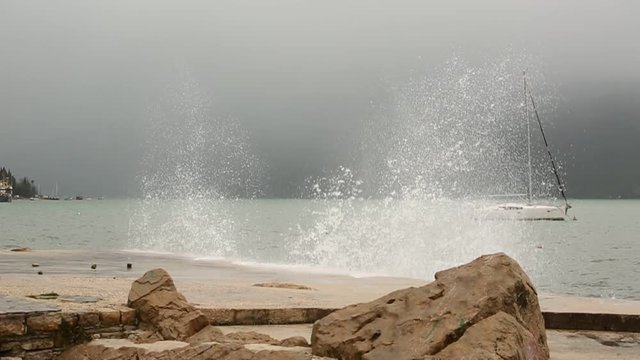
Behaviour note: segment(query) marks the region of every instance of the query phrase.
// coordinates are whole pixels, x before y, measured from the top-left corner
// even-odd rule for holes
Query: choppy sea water
[[[480,221],[474,214],[477,204],[457,201],[309,200],[167,200],[150,202],[136,199],[80,201],[16,201],[10,204],[0,204],[0,247],[26,246],[36,249],[84,249],[107,250],[117,249],[166,252],[191,255],[196,258],[219,258],[260,266],[281,266],[299,269],[345,273],[357,276],[384,275],[432,279],[434,272],[469,261],[483,254],[503,251],[518,260],[542,292],[588,296],[640,299],[640,200],[573,200],[573,212],[579,220],[566,222],[514,222]]]

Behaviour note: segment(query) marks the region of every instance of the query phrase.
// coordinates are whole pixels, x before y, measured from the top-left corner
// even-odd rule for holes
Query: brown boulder
[[[345,359],[416,359],[438,354],[461,338],[474,325],[501,312],[508,316],[529,332],[544,360],[549,356],[543,320],[535,290],[529,278],[513,259],[501,253],[481,257],[467,264],[436,273],[435,281],[422,287],[399,290],[371,302],[349,306],[333,313],[315,323],[312,334],[312,354]],[[526,350],[522,349],[518,354],[526,354]],[[513,357],[512,359],[528,359],[523,357]]]
[[[195,334],[205,327],[209,325],[208,319],[198,310],[186,301],[185,297],[178,292],[169,274],[164,269],[155,269],[149,271],[133,283],[128,298],[128,306],[137,310],[141,329],[152,329],[157,332],[166,340],[184,340]]]
[[[462,337],[436,355],[424,357],[424,360],[474,359],[497,360],[513,359],[540,360],[548,358],[545,351],[529,331],[516,321],[514,317],[500,311],[495,315],[482,320],[468,328]]]
[[[284,339],[279,342],[279,346],[288,347],[309,347],[310,345],[308,342],[304,337],[300,336],[292,336],[294,337],[289,337]]]
[[[197,344],[207,342],[224,342],[224,335],[221,330],[210,325],[208,325],[202,329],[197,333],[188,338],[186,341],[191,344]]]
[[[161,289],[171,292],[178,292],[170,275],[163,269],[155,269],[147,272],[139,279],[134,282],[130,290],[128,297],[128,303],[131,304],[149,295],[155,291]]]
[[[146,330],[141,330],[139,329],[132,332],[127,338],[129,340],[137,344],[152,343],[164,340],[158,332],[154,331]]]
[[[230,333],[224,336],[224,342],[234,343],[249,344],[266,344],[275,345],[280,344],[278,340],[271,337],[271,336],[253,331],[240,331],[236,332]]]

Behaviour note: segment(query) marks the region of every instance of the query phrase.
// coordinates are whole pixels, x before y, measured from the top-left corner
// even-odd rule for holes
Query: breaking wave
[[[181,86],[151,108],[148,113],[147,138],[144,148],[144,155],[139,176],[143,198],[130,220],[129,237],[134,248],[175,251],[197,254],[203,251],[209,255],[232,256],[238,252],[234,236],[238,220],[229,215],[225,206],[220,206],[221,201],[228,198],[254,198],[260,194],[260,179],[263,173],[262,162],[252,153],[247,135],[234,119],[216,114],[210,101],[205,98],[196,82],[187,73]]]
[[[317,219],[313,225],[300,229],[300,240],[293,245],[290,262],[315,263],[320,266],[401,276],[431,278],[436,271],[468,261],[482,254],[503,251],[519,260],[527,267],[537,267],[532,251],[530,223],[483,221],[476,216],[479,208],[485,205],[490,194],[510,194],[526,192],[527,180],[526,155],[526,125],[523,116],[522,70],[529,61],[523,57],[507,57],[472,67],[456,56],[434,74],[412,80],[397,89],[391,106],[381,108],[379,117],[366,122],[361,139],[360,165],[353,168],[342,167],[323,177],[307,181],[306,194],[315,198],[315,204],[306,209]],[[541,161],[534,164],[535,193],[545,197],[552,189],[548,165]],[[536,95],[550,110],[553,98],[540,73],[529,71],[529,82],[536,84]],[[534,159],[541,149],[534,148]]]

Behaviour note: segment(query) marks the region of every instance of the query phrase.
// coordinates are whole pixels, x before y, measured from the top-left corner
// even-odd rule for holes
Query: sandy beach
[[[54,292],[61,295],[90,296],[98,298],[96,303],[83,304],[56,300],[46,300],[58,304],[63,310],[97,306],[106,307],[124,304],[132,282],[147,271],[156,268],[165,268],[175,280],[178,288],[191,302],[201,307],[214,308],[277,308],[302,307],[340,308],[351,304],[369,301],[398,289],[427,284],[426,280],[391,277],[356,277],[326,272],[311,272],[308,268],[250,265],[240,265],[221,260],[196,260],[188,257],[166,254],[120,251],[109,252],[37,250],[18,252],[2,250],[0,254],[0,294],[14,296],[26,296]],[[542,311],[640,314],[640,301],[624,300],[605,298],[588,298],[557,294],[539,294]],[[313,288],[306,290],[260,287],[253,286],[262,283],[290,283]],[[127,271],[127,263],[132,264],[132,269]],[[90,269],[94,263],[97,269]]]
[[[214,260],[196,260],[178,256],[132,252],[38,251],[25,252],[0,251],[0,293],[13,296],[25,296],[53,292],[63,295],[97,296],[100,300],[94,304],[79,304],[52,300],[64,309],[91,306],[108,306],[125,303],[132,282],[147,271],[156,268],[165,268],[175,280],[178,288],[193,303],[203,307],[266,308],[299,307],[319,307],[336,308],[373,299],[400,288],[425,285],[425,281],[412,279],[383,277],[356,278],[344,275],[306,272],[283,267],[235,265],[229,262]],[[257,287],[252,285],[271,282],[290,283],[308,286],[314,290],[303,290]],[[126,263],[132,263],[132,269],[127,272]],[[96,264],[96,270],[91,269],[91,264]],[[31,267],[34,263],[39,264],[37,268]],[[37,275],[40,270],[44,275]]]

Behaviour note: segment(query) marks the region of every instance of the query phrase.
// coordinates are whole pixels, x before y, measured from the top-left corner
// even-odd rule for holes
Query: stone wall
[[[124,307],[119,309],[99,309],[87,312],[34,311],[26,312],[0,313],[0,360],[4,357],[15,357],[27,360],[46,360],[53,359],[65,349],[73,345],[80,344],[96,338],[126,338],[137,329],[136,310]],[[326,308],[239,309],[201,308],[202,313],[207,317],[212,325],[256,325],[279,324],[312,323],[337,309]],[[543,312],[547,329],[593,330],[640,331],[640,316],[635,315],[575,313],[557,313]]]
[[[273,325],[296,324],[310,324],[326,316],[337,309],[331,308],[282,308],[242,309],[214,308],[198,308],[208,319],[213,326],[238,325]]]
[[[54,358],[67,347],[86,342],[95,338],[125,338],[137,328],[136,312],[132,309],[125,308],[121,309],[102,309],[89,312],[70,313],[66,312],[37,312],[0,314],[0,357],[17,357],[26,360],[48,360]]]

